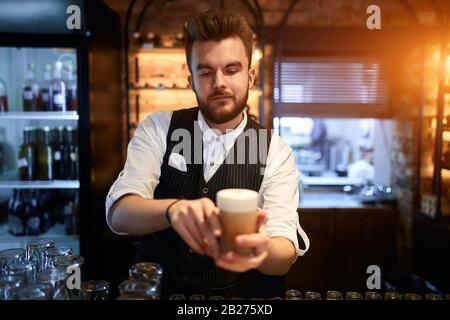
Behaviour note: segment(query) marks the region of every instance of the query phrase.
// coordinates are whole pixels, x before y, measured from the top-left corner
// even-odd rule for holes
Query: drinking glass
[[[25,277],[21,275],[1,275],[0,278],[0,300],[11,300],[15,299],[15,295],[18,289],[23,286],[25,285],[26,281]]]
[[[26,243],[26,260],[33,261],[37,261],[38,271],[44,269],[43,262],[43,253],[46,249],[55,247],[54,246],[54,241],[49,239],[36,239],[38,240],[33,240]]]
[[[341,292],[339,291],[329,290],[331,291],[327,291],[326,299],[329,300],[343,300],[343,296]]]
[[[104,280],[91,280],[82,283],[80,292],[82,300],[108,300],[109,296],[109,282]]]
[[[285,299],[288,300],[301,300],[302,298],[302,293],[298,290],[292,289],[290,289],[285,292]]]
[[[404,300],[422,300],[422,296],[419,295],[414,293],[405,293],[404,296]]]
[[[160,298],[159,285],[156,281],[152,280],[134,279],[128,279],[124,281],[119,285],[119,290],[121,295],[129,296],[139,298],[146,300],[159,300]]]
[[[346,300],[362,300],[363,298],[361,294],[357,292],[353,292],[351,291],[346,293]]]
[[[51,248],[47,249],[43,252],[43,264],[44,268],[42,269],[47,269],[54,268],[53,264],[54,262],[53,260],[57,257],[61,256],[65,256],[72,255],[72,249],[64,246],[64,247]]]
[[[0,251],[0,275],[3,274],[3,271],[5,267],[12,263],[16,261],[21,261],[25,259],[25,250],[20,248],[12,248],[14,249],[9,249]]]
[[[317,292],[307,291],[309,292],[306,292],[305,296],[305,300],[321,300],[322,298],[321,299],[321,294]]]
[[[365,300],[383,300],[383,298],[381,294],[377,292],[372,291],[369,291],[365,292]]]

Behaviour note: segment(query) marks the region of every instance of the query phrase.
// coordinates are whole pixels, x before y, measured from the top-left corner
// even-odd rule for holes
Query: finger
[[[193,216],[191,211],[190,217],[192,218],[186,217],[184,220],[184,225],[191,236],[198,245],[204,249],[204,247],[205,247],[203,234],[198,224],[197,219]]]
[[[265,251],[259,255],[254,257],[250,257],[239,255],[234,253],[229,257],[224,257],[215,261],[217,267],[236,272],[244,272],[259,267],[263,261],[267,258],[268,254],[267,251]]]
[[[214,235],[214,236],[218,237],[222,234],[220,222],[218,218],[219,213],[218,209],[210,199],[205,199],[202,204],[204,209],[206,219]]]
[[[261,226],[262,226],[266,223],[267,219],[267,214],[261,210],[259,208],[257,211],[257,230],[260,230]]]
[[[220,253],[219,245],[217,239],[213,234],[210,229],[210,227],[207,221],[205,219],[201,224],[200,222],[200,227],[205,238],[206,244],[205,242],[206,246],[210,251],[212,257],[217,258],[219,257]]]
[[[219,260],[230,263],[239,264],[248,264],[252,265],[257,262],[261,262],[266,256],[267,258],[268,252],[264,250],[264,251],[259,254],[251,256],[249,255],[244,255],[234,252],[229,252],[221,257]]]
[[[204,249],[196,242],[187,229],[183,224],[179,224],[175,229],[176,229],[178,233],[181,237],[188,245],[189,247],[197,253],[203,255],[204,253]]]
[[[236,236],[236,237],[235,241],[237,245],[244,247],[254,247],[266,245],[268,241],[267,237],[260,233],[255,233],[253,234],[245,234]]]

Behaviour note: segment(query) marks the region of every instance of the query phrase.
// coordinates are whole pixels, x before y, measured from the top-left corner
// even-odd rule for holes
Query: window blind
[[[283,116],[283,113],[303,115],[311,110],[315,113],[325,113],[329,116],[333,114],[337,116],[342,115],[348,116],[351,112],[356,116],[370,116],[385,115],[389,114],[388,101],[388,83],[385,71],[381,62],[375,60],[340,58],[325,58],[298,58],[284,59],[275,64],[274,83],[274,101],[277,107],[278,115]]]

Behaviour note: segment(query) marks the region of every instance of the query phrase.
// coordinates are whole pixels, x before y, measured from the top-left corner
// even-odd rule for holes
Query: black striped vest
[[[259,152],[260,144],[267,155],[270,142],[270,134],[267,134],[266,144],[260,142],[260,134],[258,134],[258,145],[252,145],[245,139],[245,164],[236,164],[237,157],[244,153],[237,150],[236,143],[224,162],[209,181],[205,182],[203,172],[203,155],[202,132],[197,123],[199,107],[173,111],[167,138],[167,146],[162,165],[160,180],[154,195],[155,199],[174,198],[197,199],[203,197],[209,197],[214,203],[216,194],[219,190],[227,188],[244,188],[259,191],[263,177],[265,165],[258,159],[255,164],[255,158],[250,159],[252,152]],[[162,295],[164,299],[175,293],[183,293],[187,296],[195,293],[202,294],[208,297],[214,295],[251,297],[256,296],[273,296],[282,294],[283,286],[282,277],[274,277],[266,276],[256,271],[241,273],[230,272],[216,267],[213,260],[207,256],[201,256],[193,252],[174,230],[170,228],[153,234],[141,237],[138,250],[137,261],[159,262],[163,268]],[[169,157],[175,146],[179,145],[180,140],[172,138],[172,133],[177,129],[184,129],[192,138],[189,147],[180,152],[187,160],[187,172],[183,172],[168,165]],[[264,129],[248,116],[247,125],[238,139],[249,129]],[[197,140],[198,144],[194,144],[194,134],[197,134]],[[233,156],[235,160],[231,165],[228,160]]]

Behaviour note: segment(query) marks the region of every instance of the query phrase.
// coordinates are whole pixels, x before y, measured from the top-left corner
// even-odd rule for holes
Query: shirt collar
[[[236,128],[227,130],[225,134],[223,134],[219,131],[215,129],[210,128],[203,116],[201,111],[199,109],[198,118],[198,122],[201,129],[203,133],[203,141],[213,141],[218,138],[219,138],[221,142],[225,144],[227,150],[231,148],[237,138],[243,131],[247,123],[247,115],[245,111],[243,111],[243,119],[239,125]]]

